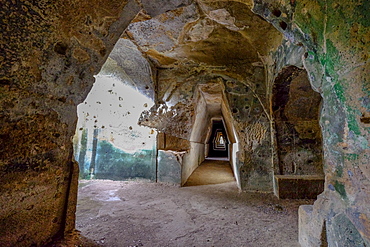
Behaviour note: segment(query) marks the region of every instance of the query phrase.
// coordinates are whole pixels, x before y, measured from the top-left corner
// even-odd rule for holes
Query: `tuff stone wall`
[[[302,246],[318,246],[326,243],[333,247],[337,244],[344,246],[356,246],[369,245],[370,235],[370,214],[368,204],[370,197],[369,192],[369,157],[370,152],[369,143],[369,125],[367,121],[369,114],[369,73],[370,67],[368,62],[369,46],[369,3],[365,1],[284,1],[280,3],[269,1],[255,1],[254,11],[258,13],[279,29],[292,42],[303,46],[307,49],[304,58],[304,65],[308,72],[312,87],[322,95],[323,101],[320,123],[323,135],[325,183],[325,189],[313,206],[300,209],[300,242]]]
[[[93,75],[98,73],[113,46],[124,30],[141,8],[150,6],[155,10],[155,5],[147,4],[142,6],[136,1],[57,1],[52,2],[44,1],[31,2],[17,1],[6,1],[2,3],[0,24],[1,28],[0,57],[1,63],[0,78],[1,90],[0,103],[1,107],[0,124],[0,175],[1,179],[0,192],[1,209],[0,214],[0,241],[3,246],[26,246],[35,245],[39,246],[48,242],[54,237],[74,229],[74,215],[78,168],[72,160],[72,143],[70,138],[74,135],[76,119],[76,106],[85,98],[93,83]]]

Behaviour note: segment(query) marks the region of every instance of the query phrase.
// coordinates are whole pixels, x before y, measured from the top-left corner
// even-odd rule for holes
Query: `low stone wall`
[[[277,197],[281,199],[316,199],[319,194],[323,192],[324,188],[324,176],[322,175],[274,175],[274,192]]]

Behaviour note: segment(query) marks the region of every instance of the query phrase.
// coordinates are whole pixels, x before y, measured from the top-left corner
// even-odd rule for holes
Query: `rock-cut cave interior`
[[[370,246],[370,5],[368,0],[108,0],[43,0],[37,1],[3,0],[0,12],[0,246],[299,246],[310,247],[333,246]]]

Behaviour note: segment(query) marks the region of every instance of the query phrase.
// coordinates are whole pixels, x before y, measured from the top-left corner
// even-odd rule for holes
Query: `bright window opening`
[[[97,75],[95,84],[84,102],[78,106],[78,121],[76,133],[74,140],[75,154],[75,158],[78,162],[80,167],[80,178],[87,179],[108,179],[119,180],[132,178],[155,179],[156,142],[156,131],[152,129],[138,125],[137,123],[141,112],[147,109],[153,104],[152,100],[116,78],[105,75]]]

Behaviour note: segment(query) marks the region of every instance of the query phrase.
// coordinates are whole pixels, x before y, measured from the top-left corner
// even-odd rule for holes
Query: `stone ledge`
[[[324,185],[325,179],[323,175],[274,175],[274,192],[276,196],[280,199],[316,199],[318,194],[322,193],[324,189]]]

